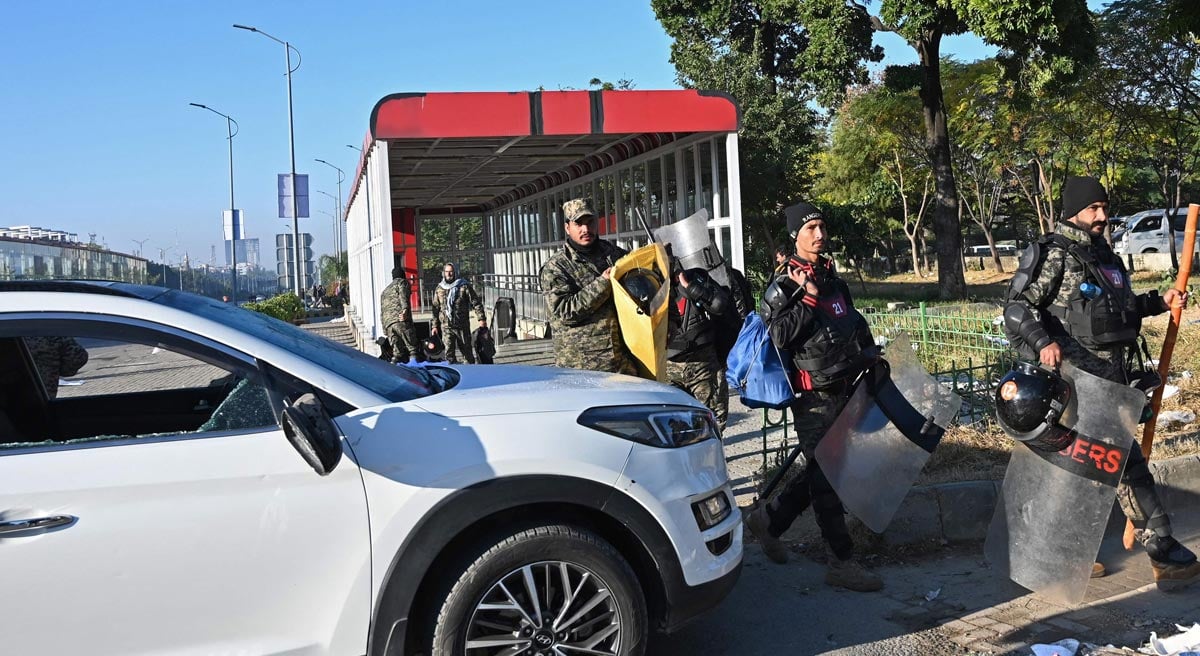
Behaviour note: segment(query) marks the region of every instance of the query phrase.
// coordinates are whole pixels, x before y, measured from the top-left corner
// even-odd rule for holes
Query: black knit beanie
[[[1061,202],[1063,220],[1070,219],[1093,203],[1109,201],[1107,191],[1097,178],[1085,176],[1070,176],[1064,181]]]
[[[794,239],[799,230],[810,220],[819,219],[824,219],[820,210],[813,205],[806,202],[801,201],[784,209],[784,214],[789,235]]]

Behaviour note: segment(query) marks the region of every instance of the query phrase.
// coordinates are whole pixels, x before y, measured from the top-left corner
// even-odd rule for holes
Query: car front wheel
[[[458,578],[439,612],[434,630],[433,651],[434,656],[490,656],[494,655],[571,656],[576,654],[635,656],[643,654],[647,638],[646,606],[643,592],[629,564],[613,546],[590,530],[564,525],[532,527],[493,541]]]

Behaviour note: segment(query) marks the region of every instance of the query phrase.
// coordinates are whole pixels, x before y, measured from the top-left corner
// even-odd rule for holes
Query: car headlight
[[[577,421],[581,425],[622,438],[657,447],[672,448],[693,444],[707,439],[720,437],[711,411],[692,407],[660,405],[636,405],[632,406],[607,406],[591,408],[582,413]]]

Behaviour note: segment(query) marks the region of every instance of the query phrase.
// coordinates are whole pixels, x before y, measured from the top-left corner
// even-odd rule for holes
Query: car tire
[[[544,525],[506,533],[485,542],[483,552],[459,575],[439,611],[433,633],[432,656],[480,656],[503,653],[515,646],[531,645],[524,653],[530,656],[583,653],[569,648],[571,644],[618,656],[642,656],[648,639],[646,602],[640,584],[628,562],[610,543],[589,530],[569,525]],[[495,650],[485,648],[489,640],[495,642]],[[553,649],[561,642],[565,645],[560,652]]]

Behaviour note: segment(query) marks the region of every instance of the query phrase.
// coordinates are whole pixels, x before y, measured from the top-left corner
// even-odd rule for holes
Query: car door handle
[[[44,517],[28,519],[5,521],[0,521],[0,535],[35,530],[42,530],[67,525],[72,523],[78,518],[68,515],[56,515]]]

